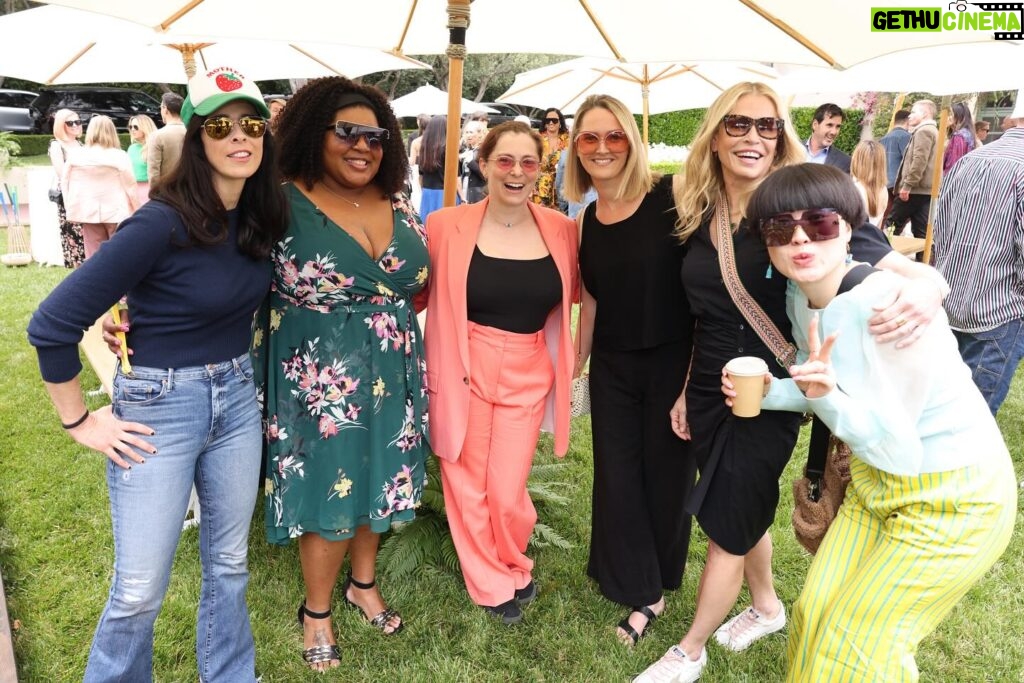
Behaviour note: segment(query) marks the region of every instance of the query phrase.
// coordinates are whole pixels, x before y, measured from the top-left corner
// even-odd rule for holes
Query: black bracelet
[[[90,414],[90,412],[87,408],[85,412],[81,417],[75,421],[71,423],[61,423],[62,428],[66,430],[71,430],[76,428],[83,424],[86,421]]]

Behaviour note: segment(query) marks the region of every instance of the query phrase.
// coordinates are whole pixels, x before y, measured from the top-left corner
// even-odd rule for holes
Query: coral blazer
[[[430,440],[433,451],[442,459],[454,462],[460,457],[467,431],[470,394],[470,368],[467,307],[467,286],[468,270],[489,198],[480,202],[437,210],[428,216],[426,227],[431,270],[427,291],[427,314],[424,338],[429,396]],[[575,359],[570,324],[571,307],[579,295],[578,256],[578,229],[576,223],[559,212],[528,203],[532,214],[560,275],[562,286],[562,300],[548,316],[544,331],[556,378],[547,399],[542,429],[554,433],[554,453],[561,458],[568,450],[571,382]]]

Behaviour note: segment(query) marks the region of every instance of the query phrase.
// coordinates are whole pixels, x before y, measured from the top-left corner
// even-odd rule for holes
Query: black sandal
[[[309,647],[302,651],[302,656],[307,665],[312,669],[316,670],[315,665],[333,662],[341,663],[341,654],[336,644]],[[329,609],[323,612],[315,612],[307,609],[304,601],[299,605],[297,618],[299,623],[303,627],[306,615],[313,619],[325,619],[330,617],[333,612]],[[332,666],[317,671],[322,673]]]
[[[399,613],[394,609],[387,607],[375,616],[371,618],[366,615],[362,608],[348,597],[348,590],[352,586],[362,590],[374,589],[376,583],[375,579],[367,583],[356,581],[349,571],[342,588],[342,593],[345,603],[358,610],[369,623],[386,635],[396,635],[404,626],[404,621]],[[396,617],[400,620],[398,626],[389,631],[389,623]]]
[[[645,636],[651,626],[659,616],[646,606],[634,606],[626,617],[618,623],[618,627],[622,630],[631,641],[628,645],[635,646],[639,640]],[[633,613],[639,613],[646,617],[647,621],[642,629],[639,633],[635,630],[629,622],[629,617]]]

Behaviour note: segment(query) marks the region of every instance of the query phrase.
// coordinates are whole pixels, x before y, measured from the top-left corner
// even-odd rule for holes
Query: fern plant
[[[439,465],[436,457],[430,456],[426,464],[426,481],[415,520],[395,526],[382,542],[378,556],[378,568],[390,579],[405,577],[426,566],[456,574],[460,573],[460,565],[451,535],[445,508]],[[570,499],[562,493],[570,484],[555,480],[563,466],[559,463],[533,464],[527,486],[532,499],[539,510],[548,505],[567,506]],[[573,545],[552,526],[537,522],[528,545],[535,547],[554,546],[568,549]]]

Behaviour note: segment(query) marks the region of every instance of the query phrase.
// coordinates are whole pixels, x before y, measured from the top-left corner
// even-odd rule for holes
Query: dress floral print
[[[543,136],[543,152],[540,162],[539,172],[535,189],[531,197],[531,201],[549,208],[558,209],[558,198],[555,183],[555,176],[558,162],[561,155],[570,143],[569,133],[561,133],[556,145],[552,146],[547,136]]]
[[[323,214],[296,188],[290,185],[291,227],[276,247],[272,256],[275,268],[272,289],[257,318],[253,339],[253,355],[261,382],[259,396],[264,405],[266,462],[265,517],[268,541],[281,544],[306,532],[315,532],[332,541],[351,537],[357,526],[368,524],[374,532],[386,531],[392,522],[411,519],[422,495],[427,438],[426,388],[421,336],[411,299],[425,284],[429,272],[423,227],[404,197],[394,197],[394,237],[382,257],[374,261],[352,237]]]

